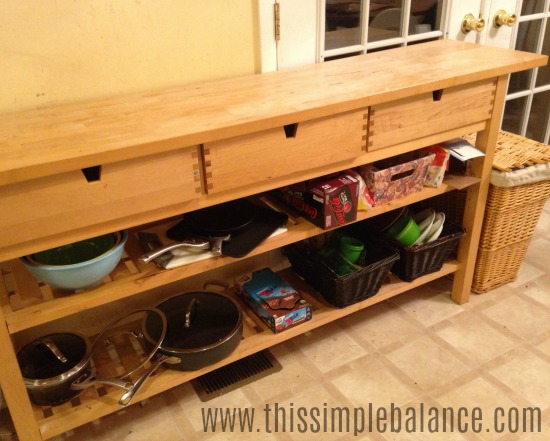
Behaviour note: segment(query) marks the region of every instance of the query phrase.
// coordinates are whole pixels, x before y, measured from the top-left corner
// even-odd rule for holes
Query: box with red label
[[[359,191],[359,181],[348,173],[332,175],[283,188],[280,193],[285,201],[300,211],[304,217],[316,225],[324,229],[328,229],[347,224],[356,220]]]
[[[449,168],[449,160],[450,154],[449,150],[438,144],[426,147],[422,151],[435,154],[435,156],[433,161],[428,168],[427,178],[423,186],[434,187],[439,187],[442,183],[446,172]]]
[[[312,311],[311,305],[301,297],[299,293],[269,268],[265,268],[253,272],[244,274],[236,278],[235,282],[238,293],[255,312],[271,329],[275,334],[311,319]]]

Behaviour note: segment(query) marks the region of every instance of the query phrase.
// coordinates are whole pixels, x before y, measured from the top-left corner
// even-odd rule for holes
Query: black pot
[[[134,311],[127,315],[110,323],[98,336],[92,345],[85,336],[74,333],[63,333],[51,334],[40,338],[23,347],[17,354],[19,364],[30,399],[35,405],[52,406],[63,404],[78,394],[81,390],[96,384],[106,384],[130,391],[135,387],[128,379],[133,373],[142,368],[144,364],[153,358],[164,337],[166,329],[166,320],[162,312],[153,308]],[[104,346],[109,339],[111,331],[134,314],[141,314],[145,312],[152,317],[156,317],[160,325],[159,340],[153,343],[149,356],[132,369],[115,378],[98,377],[91,367],[92,354],[99,343]]]
[[[49,406],[62,404],[77,395],[80,391],[71,389],[71,384],[89,375],[90,356],[91,346],[86,338],[78,334],[62,333],[48,335],[38,339],[25,346],[18,352],[17,357],[27,390],[31,401],[36,404]]]
[[[196,370],[215,363],[225,358],[235,350],[241,340],[243,328],[243,318],[242,311],[238,303],[228,295],[221,293],[205,291],[199,291],[175,295],[159,304],[157,308],[163,312],[167,320],[166,334],[157,351],[157,357],[148,370],[134,383],[134,387],[123,396],[119,403],[126,406],[143,382],[162,364],[166,364],[167,368],[182,370]],[[143,322],[142,330],[146,343],[151,346],[159,342],[163,328],[161,318],[157,315],[148,315]]]

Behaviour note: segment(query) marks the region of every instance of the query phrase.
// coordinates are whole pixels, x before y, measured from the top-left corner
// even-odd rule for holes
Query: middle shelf
[[[162,270],[154,263],[142,264],[137,261],[143,251],[135,235],[135,231],[131,230],[125,249],[124,256],[114,271],[98,287],[80,292],[72,293],[54,289],[48,285],[37,282],[17,259],[0,263],[0,291],[2,306],[9,332],[13,334],[55,320],[93,308],[123,299],[149,290],[231,264],[241,259],[224,256],[209,259],[168,270]],[[439,188],[425,187],[421,191],[365,211],[359,211],[356,222],[457,189],[461,189],[478,183],[479,179],[467,176],[454,176],[450,175]],[[251,252],[247,257],[258,255],[327,232],[300,217],[293,217],[287,224],[288,231],[283,234],[268,238]]]

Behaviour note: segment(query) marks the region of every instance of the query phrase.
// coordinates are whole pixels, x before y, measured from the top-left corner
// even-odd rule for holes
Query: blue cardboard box
[[[274,333],[278,333],[298,324],[310,320],[312,313],[311,305],[299,295],[301,294],[268,267],[253,272],[244,274],[236,278],[236,284],[237,292],[264,322],[271,328]]]

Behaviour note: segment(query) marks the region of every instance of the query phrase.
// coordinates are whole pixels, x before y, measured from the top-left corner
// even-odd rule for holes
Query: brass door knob
[[[502,26],[507,26],[511,27],[512,26],[516,23],[517,19],[516,15],[507,13],[506,12],[505,10],[498,10],[495,14],[493,21],[494,27],[498,28]]]
[[[463,19],[461,29],[465,35],[471,31],[480,32],[484,29],[485,25],[485,20],[482,18],[476,18],[472,13],[466,15]]]

